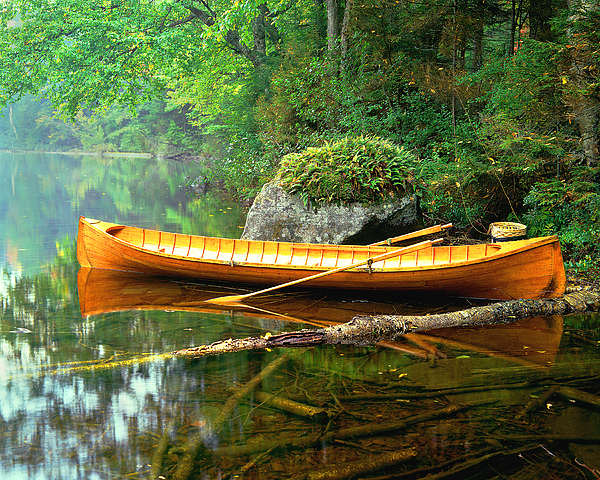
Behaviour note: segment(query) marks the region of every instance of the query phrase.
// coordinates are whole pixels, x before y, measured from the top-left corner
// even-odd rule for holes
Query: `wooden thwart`
[[[319,278],[355,268],[365,265],[381,261],[426,248],[443,241],[441,238],[433,241],[427,240],[420,243],[395,250],[369,258],[365,260],[348,265],[323,272],[303,278],[295,280],[258,291],[242,295],[235,295],[218,297],[213,299],[207,300],[208,303],[226,304],[233,303],[237,303],[247,298],[258,295]]]

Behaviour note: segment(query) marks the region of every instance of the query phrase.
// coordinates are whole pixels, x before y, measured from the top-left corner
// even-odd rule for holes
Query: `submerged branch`
[[[312,445],[359,437],[379,435],[392,431],[405,430],[408,426],[440,418],[445,418],[466,410],[484,404],[480,401],[479,405],[475,403],[465,404],[455,404],[423,413],[385,422],[371,423],[329,431],[312,436],[307,435],[290,437],[281,436],[271,441],[264,441],[241,445],[230,445],[213,449],[212,454],[217,457],[224,456],[240,456],[252,454],[274,448],[305,448]]]
[[[412,448],[408,448],[402,450],[382,453],[369,458],[352,461],[347,461],[329,465],[325,468],[317,469],[310,472],[307,477],[308,480],[342,480],[356,477],[371,473],[405,462],[418,455],[416,449]]]
[[[341,344],[359,346],[374,345],[382,341],[395,341],[407,334],[441,328],[464,326],[477,326],[509,323],[533,316],[563,315],[569,313],[597,310],[600,305],[600,292],[589,290],[580,290],[554,299],[526,300],[516,300],[491,304],[455,312],[423,316],[403,316],[393,315],[359,316],[353,318],[350,322],[317,330],[306,329],[294,332],[287,332],[276,335],[261,337],[252,337],[236,340],[230,339],[207,345],[180,350],[173,354],[193,357],[256,349],[265,349],[281,347],[300,347]]]
[[[250,380],[245,384],[237,388],[220,410],[218,415],[212,424],[207,424],[194,436],[187,442],[184,453],[174,473],[175,480],[186,480],[189,476],[192,470],[197,452],[205,441],[214,433],[221,431],[232,414],[240,400],[249,394],[265,379],[288,361],[288,357],[285,353],[277,358],[261,370],[261,372]]]

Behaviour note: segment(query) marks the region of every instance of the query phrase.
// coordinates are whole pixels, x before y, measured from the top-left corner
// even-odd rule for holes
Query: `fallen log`
[[[296,415],[311,418],[316,420],[325,419],[334,414],[332,412],[328,412],[325,408],[317,407],[300,403],[287,398],[264,392],[256,391],[254,394],[256,400],[261,403]]]
[[[600,397],[581,390],[565,386],[562,386],[557,390],[557,394],[570,401],[588,406],[596,409],[600,409]]]
[[[556,392],[560,387],[560,385],[553,385],[545,392],[539,396],[532,398],[519,414],[515,415],[515,420],[519,420],[528,414],[532,412],[540,407],[546,403]]]
[[[345,402],[352,401],[376,401],[387,400],[410,399],[421,399],[464,394],[478,392],[485,392],[495,390],[523,389],[531,386],[531,382],[521,382],[519,383],[493,385],[473,386],[454,388],[442,388],[429,391],[422,391],[415,393],[408,393],[404,392],[390,393],[356,394],[339,396],[338,399]]]
[[[502,457],[519,456],[526,452],[540,448],[541,444],[529,444],[531,445],[522,446],[516,449],[508,451],[498,451],[486,454],[458,465],[447,471],[432,475],[427,476],[427,480],[438,480],[460,478],[465,478],[468,476],[466,472],[472,469],[481,469],[480,465],[484,464],[490,460]]]
[[[254,399],[261,403],[257,406],[265,405],[296,415],[317,420],[324,420],[334,415],[334,413],[323,408],[305,404],[292,400],[283,396],[278,395],[261,391],[254,391]]]
[[[172,432],[176,424],[176,420],[172,418],[168,423],[163,433],[160,438],[155,451],[152,458],[151,469],[151,479],[155,480],[159,479],[161,474],[163,463],[163,459],[169,445]]]
[[[210,344],[177,351],[172,354],[195,357],[256,349],[268,349],[280,347],[305,347],[321,345],[336,345],[371,346],[383,341],[396,341],[406,334],[442,328],[464,326],[478,326],[509,323],[529,317],[543,315],[548,316],[597,310],[600,305],[600,292],[592,290],[580,290],[569,293],[557,298],[532,300],[516,300],[496,303],[455,312],[422,316],[377,315],[373,316],[356,316],[349,322],[317,330],[308,329],[292,332],[240,339],[230,339]]]

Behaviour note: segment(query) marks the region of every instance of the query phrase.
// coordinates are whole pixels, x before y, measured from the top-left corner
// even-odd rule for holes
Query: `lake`
[[[467,300],[351,294],[337,292],[281,291],[258,299],[249,306],[207,307],[202,301],[222,294],[248,292],[239,286],[221,286],[125,273],[80,269],[74,252],[79,216],[175,232],[239,238],[247,211],[216,190],[196,197],[186,183],[200,173],[197,165],[154,158],[4,153],[0,155],[0,268],[0,473],[4,479],[43,479],[188,478],[192,479],[371,478],[575,478],[598,475],[600,415],[592,399],[579,393],[598,395],[600,372],[598,316],[538,317],[502,326],[440,330],[369,348],[326,346],[286,351],[251,351],[194,359],[170,356],[170,352],[225,339],[265,335],[344,322],[359,314],[417,314],[438,313],[472,306]]]

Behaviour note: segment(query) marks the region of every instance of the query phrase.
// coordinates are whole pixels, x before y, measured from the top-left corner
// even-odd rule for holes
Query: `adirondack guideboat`
[[[402,248],[385,245],[358,246],[354,245],[329,245],[220,238],[172,233],[128,226],[81,217],[79,221],[77,255],[80,266],[85,267],[243,284],[271,285],[296,282],[311,277],[303,286],[319,289],[340,289],[370,291],[429,292],[449,296],[497,300],[549,298],[564,294],[566,279],[558,236],[552,236],[495,243],[454,246],[441,246],[426,242]]]

